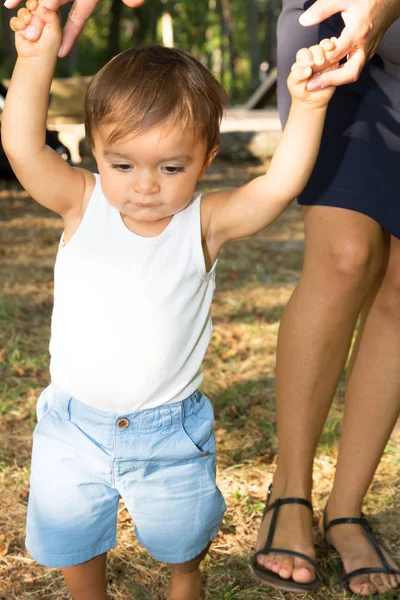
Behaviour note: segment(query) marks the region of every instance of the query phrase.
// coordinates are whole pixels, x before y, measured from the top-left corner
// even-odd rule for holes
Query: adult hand
[[[66,23],[64,28],[62,42],[58,54],[59,57],[63,57],[68,54],[85,23],[100,0],[75,0],[71,9]],[[21,35],[29,40],[36,41],[40,37],[43,27],[43,22],[39,17],[34,15],[28,27],[20,31]],[[136,7],[143,4],[146,0],[123,0],[124,4],[130,7]],[[20,0],[6,0],[5,5],[8,8],[15,8],[20,2]],[[63,5],[71,0],[58,0],[58,9]],[[38,0],[42,2],[45,4],[45,0]]]
[[[320,87],[340,85],[353,82],[357,80],[366,62],[372,57],[384,34],[388,28],[400,15],[400,0],[317,0],[309,9],[302,14],[299,20],[302,26],[316,25],[336,13],[341,13],[345,26],[338,40],[335,40],[336,48],[329,58],[332,64],[337,62],[347,56],[347,61],[336,70],[314,76],[309,82],[307,86],[309,90],[314,90]]]

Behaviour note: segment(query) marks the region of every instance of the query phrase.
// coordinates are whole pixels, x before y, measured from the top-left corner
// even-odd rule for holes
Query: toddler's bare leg
[[[194,559],[185,563],[171,565],[171,577],[167,600],[202,600],[203,596],[202,589],[202,581],[199,567],[201,562],[207,554],[210,544],[200,555]]]
[[[62,571],[66,584],[71,595],[74,600],[107,600],[106,585],[106,581],[105,577],[106,571],[106,561],[107,555],[106,553],[86,562],[75,566],[62,569]]]

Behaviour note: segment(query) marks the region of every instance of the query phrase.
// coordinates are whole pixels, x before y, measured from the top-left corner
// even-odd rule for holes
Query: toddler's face
[[[156,128],[131,138],[116,142],[110,146],[105,143],[111,131],[110,126],[100,126],[94,136],[94,148],[93,152],[97,162],[103,190],[108,201],[123,214],[126,226],[134,231],[137,226],[146,234],[146,224],[148,224],[148,235],[156,234],[166,226],[174,214],[182,210],[189,202],[198,180],[203,174],[208,165],[206,154],[206,143],[197,137],[192,131],[166,130]]]

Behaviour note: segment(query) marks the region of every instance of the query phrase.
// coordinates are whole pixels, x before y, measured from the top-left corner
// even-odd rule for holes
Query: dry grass
[[[207,599],[212,600],[283,599],[285,595],[264,587],[251,576],[249,565],[264,500],[276,459],[276,440],[274,418],[274,368],[276,339],[280,316],[294,286],[301,268],[303,237],[300,208],[292,206],[273,226],[253,239],[230,244],[220,259],[217,291],[213,308],[215,331],[205,362],[206,381],[204,389],[215,405],[219,461],[218,481],[229,507],[221,530],[204,565]],[[36,398],[47,382],[49,322],[52,302],[52,270],[61,224],[58,218],[32,202],[20,188],[7,185],[0,190],[1,239],[0,244],[2,294],[0,305],[0,388],[1,392],[0,407],[0,600],[68,599],[60,571],[37,566],[24,549],[24,529],[28,490],[30,448]],[[121,504],[119,515],[119,546],[110,553],[108,577],[111,599],[161,600],[165,595],[168,572],[144,552],[135,540],[129,515]],[[394,556],[400,559],[398,472],[400,453],[393,443],[388,448],[368,498],[366,508]],[[343,391],[340,387],[325,430],[315,465],[315,505],[317,519],[332,483],[342,409]],[[309,598],[331,600],[346,597],[337,583],[334,563],[317,539],[319,559],[327,586]],[[257,167],[243,169],[216,163],[203,185],[209,187],[222,181],[232,186],[257,173]]]

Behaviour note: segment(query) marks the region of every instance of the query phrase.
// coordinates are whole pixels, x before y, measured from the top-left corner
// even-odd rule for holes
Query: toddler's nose
[[[134,185],[136,193],[153,194],[159,192],[159,185],[157,179],[155,175],[149,172],[142,172],[136,174]]]

